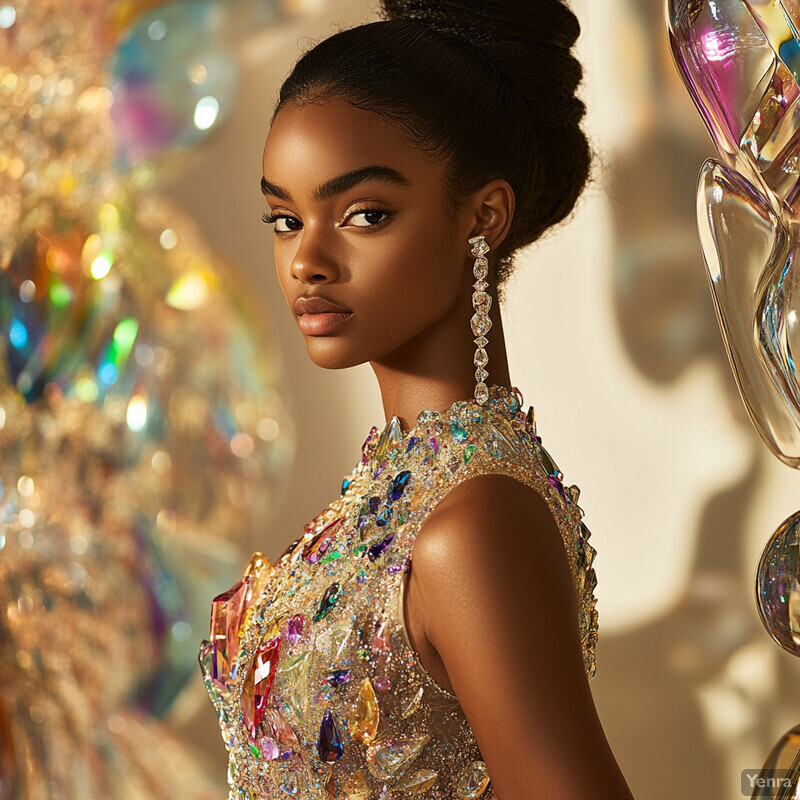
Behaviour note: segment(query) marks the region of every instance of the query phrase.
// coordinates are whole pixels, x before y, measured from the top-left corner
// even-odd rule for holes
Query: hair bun
[[[560,127],[577,124],[585,113],[585,106],[574,94],[582,78],[582,67],[570,51],[580,33],[580,25],[575,15],[562,0],[482,0],[481,4],[466,0],[382,0],[383,19],[419,22],[438,33],[468,46],[489,66],[527,98],[535,98],[540,105],[542,96],[550,96],[552,100],[537,116],[538,124],[548,127]]]

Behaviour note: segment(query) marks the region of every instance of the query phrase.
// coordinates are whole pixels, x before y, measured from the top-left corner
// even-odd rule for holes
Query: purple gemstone
[[[350,677],[350,673],[349,669],[341,669],[332,671],[327,681],[332,685],[340,685],[349,682]]]
[[[438,443],[436,437],[431,437],[430,436],[429,441],[434,453],[438,453],[439,448]]]
[[[395,535],[393,531],[390,535],[377,544],[369,548],[367,552],[370,561],[374,561],[386,552]]]
[[[319,736],[317,744],[317,749],[320,760],[324,762],[329,763],[339,760],[342,756],[343,752],[343,744],[340,732],[335,718],[330,709],[326,708],[321,723]]]
[[[565,490],[561,481],[554,475],[548,476],[548,481],[559,493],[562,498],[566,502],[567,499]]]
[[[297,614],[290,618],[287,624],[287,629],[285,638],[293,644],[298,642],[302,635],[304,624],[304,616],[301,614]]]

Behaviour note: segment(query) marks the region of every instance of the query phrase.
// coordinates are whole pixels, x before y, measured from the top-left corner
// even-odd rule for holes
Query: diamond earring
[[[488,273],[488,260],[485,255],[490,249],[483,235],[469,238],[469,242],[472,246],[471,252],[476,258],[473,267],[473,273],[476,280],[472,297],[472,303],[475,312],[470,321],[472,331],[475,337],[474,341],[477,347],[474,358],[476,384],[474,394],[476,400],[480,405],[484,405],[489,395],[487,386],[485,382],[488,377],[488,373],[485,367],[488,362],[488,357],[485,348],[488,343],[486,334],[492,326],[492,322],[489,316],[492,300],[491,296],[486,292],[488,285],[485,280]]]

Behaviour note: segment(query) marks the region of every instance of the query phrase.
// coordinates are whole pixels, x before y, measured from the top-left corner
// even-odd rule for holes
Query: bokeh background
[[[758,622],[753,587],[757,560],[773,529],[800,506],[800,477],[769,454],[745,416],[724,352],[702,263],[695,219],[695,183],[700,164],[715,151],[670,60],[662,5],[654,0],[572,0],[583,29],[576,50],[585,67],[586,128],[598,157],[595,177],[569,221],[525,253],[503,309],[512,380],[535,410],[540,434],[570,483],[577,483],[596,555],[599,636],[593,696],[610,744],[637,800],[671,800],[675,797],[740,798],[741,770],[759,768],[779,736],[800,720],[799,663],[774,644]],[[159,297],[193,296],[199,270],[215,303],[213,315],[204,305],[165,304],[196,315],[176,328],[140,312],[141,325],[181,362],[196,330],[213,327],[212,342],[239,342],[240,368],[226,377],[218,406],[233,409],[226,428],[235,458],[187,450],[185,438],[139,437],[137,453],[147,444],[147,464],[164,475],[164,452],[183,454],[182,471],[216,497],[215,516],[157,514],[174,506],[152,491],[153,526],[138,521],[138,530],[162,530],[161,541],[180,542],[170,560],[129,581],[153,585],[153,576],[172,575],[192,598],[185,612],[155,598],[170,625],[146,623],[154,665],[140,703],[181,758],[182,769],[197,776],[196,797],[225,796],[226,754],[198,671],[184,674],[178,644],[199,645],[210,600],[259,548],[273,561],[309,520],[338,494],[341,478],[355,464],[370,426],[385,423],[376,382],[368,366],[328,373],[312,365],[274,275],[271,230],[259,221],[264,205],[257,185],[262,148],[278,86],[302,50],[338,29],[375,19],[376,0],[302,0],[282,5],[225,41],[225,58],[236,65],[235,92],[222,89],[220,118],[200,141],[182,141],[170,156],[135,170],[136,113],[117,120],[117,137],[127,130],[129,146],[102,167],[125,174],[116,207],[146,207],[126,235],[159,245],[167,227],[193,255],[190,266],[175,263]],[[0,692],[0,766],[9,775],[15,716],[28,712],[26,742],[48,721],[47,703],[22,708]],[[11,556],[36,549],[37,529],[19,525],[19,507],[5,514],[7,544],[0,554],[7,585],[30,561]],[[41,596],[18,588],[16,596],[3,597],[10,622],[0,623],[1,661],[11,673],[26,666],[8,655],[15,620],[41,602]],[[159,378],[194,411],[210,378],[179,372]],[[135,722],[112,708],[104,724],[122,741]],[[217,58],[223,29],[210,25],[200,43]],[[19,457],[21,432],[2,441],[6,466]],[[128,284],[156,279],[129,257]],[[42,398],[27,397],[28,414],[55,414]],[[88,6],[76,0],[47,0],[53,10]],[[171,691],[154,692],[158,675],[171,675]],[[12,480],[22,498],[28,489],[19,466]],[[50,784],[39,797],[75,797]],[[127,461],[114,467],[122,478],[138,475]],[[237,508],[236,524],[223,523],[225,508]],[[64,558],[87,554],[79,540]],[[174,132],[147,154],[177,142]],[[96,419],[106,419],[108,408],[95,402]],[[0,152],[0,175],[14,164]],[[0,775],[0,798],[12,783]],[[261,465],[242,471],[242,458]],[[78,647],[71,636],[61,647]]]

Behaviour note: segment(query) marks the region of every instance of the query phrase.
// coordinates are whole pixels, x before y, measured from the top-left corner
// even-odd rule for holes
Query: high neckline
[[[376,454],[387,447],[397,448],[404,447],[412,437],[419,437],[447,421],[457,419],[463,415],[473,415],[476,419],[488,414],[499,413],[505,416],[509,414],[514,415],[521,413],[523,398],[519,389],[515,387],[511,388],[498,384],[493,384],[488,387],[489,397],[484,405],[479,404],[475,398],[455,400],[448,408],[442,410],[426,409],[420,412],[414,425],[406,432],[402,428],[399,417],[393,416],[381,428],[373,425],[362,446],[362,464],[376,460]]]

